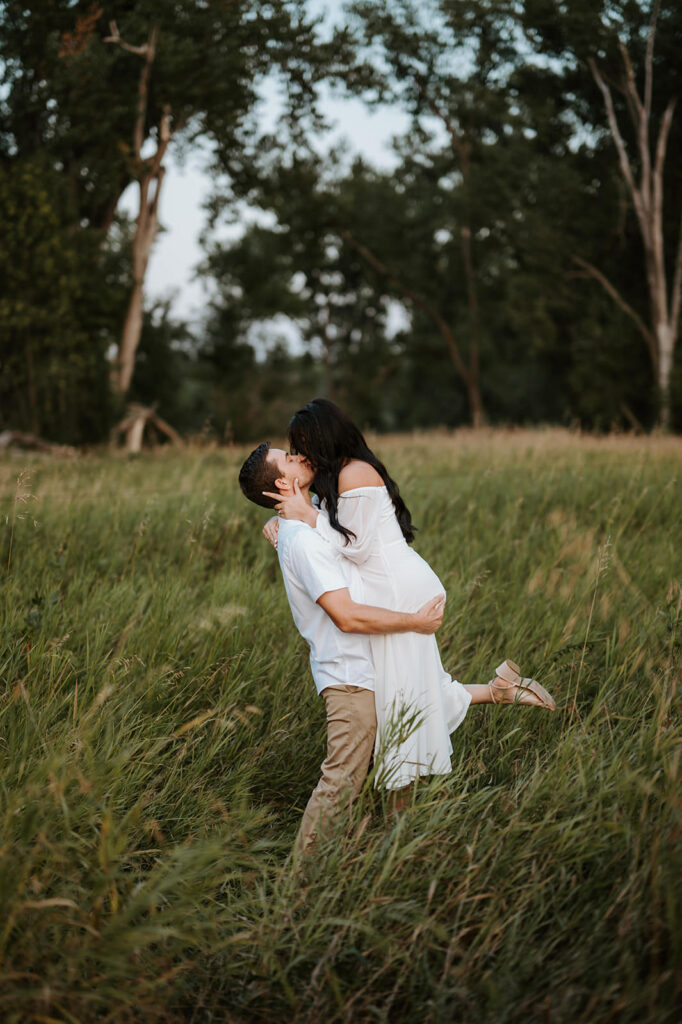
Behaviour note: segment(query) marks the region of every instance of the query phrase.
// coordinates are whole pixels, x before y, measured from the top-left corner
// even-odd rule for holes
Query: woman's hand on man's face
[[[287,519],[293,519],[305,522],[314,527],[317,519],[317,511],[303,495],[296,478],[293,485],[293,491],[289,493],[285,492],[262,492],[267,496],[277,500],[275,507],[279,517]]]

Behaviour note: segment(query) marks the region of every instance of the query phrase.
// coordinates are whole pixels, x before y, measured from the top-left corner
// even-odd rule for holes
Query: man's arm
[[[318,598],[317,602],[341,631],[348,633],[373,634],[383,634],[409,632],[428,634],[435,633],[442,621],[446,596],[442,594],[429,601],[415,613],[396,612],[386,609],[354,602],[351,597],[348,588],[325,592]]]

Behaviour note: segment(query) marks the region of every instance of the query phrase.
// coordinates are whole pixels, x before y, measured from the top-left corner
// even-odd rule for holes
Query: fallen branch
[[[15,448],[47,452],[58,457],[74,457],[77,453],[77,449],[72,446],[46,441],[34,434],[17,430],[5,430],[0,433],[0,452]]]

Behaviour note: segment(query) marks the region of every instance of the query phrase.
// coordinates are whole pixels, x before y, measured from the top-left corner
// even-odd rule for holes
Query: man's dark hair
[[[273,509],[276,504],[276,500],[265,496],[262,491],[277,492],[275,481],[280,476],[276,465],[268,462],[267,458],[270,448],[270,442],[264,442],[254,449],[242,465],[239,475],[239,483],[242,491],[249,500],[264,508]]]

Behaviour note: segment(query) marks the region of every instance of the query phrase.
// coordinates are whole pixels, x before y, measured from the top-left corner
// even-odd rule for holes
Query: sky
[[[172,297],[172,311],[175,316],[191,323],[199,323],[208,297],[207,284],[196,279],[195,269],[204,256],[198,240],[207,218],[202,207],[209,195],[212,185],[211,179],[202,169],[202,156],[199,152],[186,158],[182,165],[173,157],[172,147],[165,162],[166,170],[160,202],[159,220],[164,230],[159,234],[150,260],[146,285],[147,306],[159,299]],[[369,111],[359,99],[330,96],[328,89],[320,93],[320,108],[334,128],[329,136],[329,144],[345,137],[350,151],[360,153],[377,167],[388,169],[396,164],[390,148],[390,138],[405,131],[408,121],[407,116],[397,108],[383,107]],[[316,13],[324,12],[329,22],[337,21],[342,15],[342,0],[309,0],[309,8]],[[119,209],[136,216],[137,186],[131,185],[122,196]],[[267,123],[272,117],[273,108],[266,86],[263,116]]]

